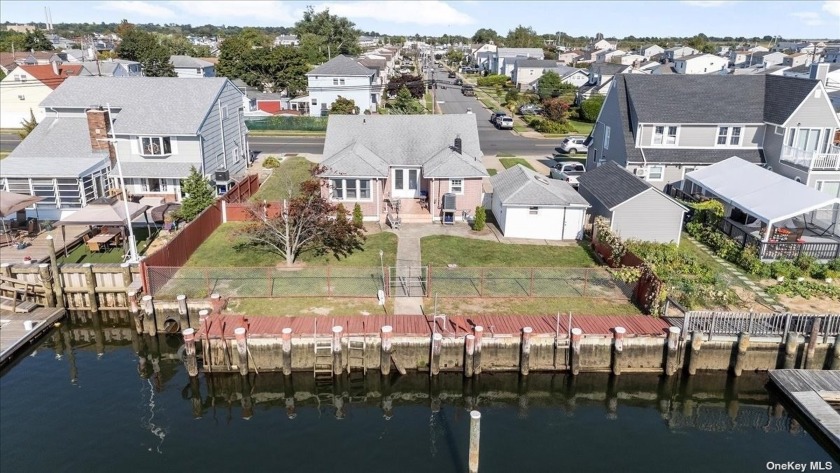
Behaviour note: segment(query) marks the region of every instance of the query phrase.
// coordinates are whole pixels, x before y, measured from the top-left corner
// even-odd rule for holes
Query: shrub
[[[785,280],[785,281],[769,288],[767,292],[773,295],[780,295],[797,296],[809,299],[814,296],[821,297],[827,297],[833,299],[840,300],[840,288],[824,283],[806,280],[801,281],[793,280]]]
[[[771,277],[776,278],[782,277],[786,279],[796,279],[804,274],[802,270],[792,261],[782,260],[784,261],[775,261],[770,264],[771,272]]]
[[[359,203],[356,203],[354,207],[353,212],[352,220],[354,225],[358,228],[363,228],[363,213]]]
[[[504,75],[493,74],[485,77],[481,77],[477,79],[477,85],[481,87],[491,87],[502,86],[506,85],[509,79],[508,77]]]
[[[272,169],[276,168],[280,166],[280,160],[276,159],[278,158],[274,156],[269,156],[263,161],[262,165],[263,167],[268,169]]]
[[[566,124],[561,123],[554,121],[546,119],[541,119],[532,123],[535,130],[541,133],[556,134],[561,134],[569,132],[570,127]]]
[[[477,206],[475,210],[475,217],[473,223],[473,230],[477,231],[481,231],[485,228],[486,220],[486,209],[482,206]]]

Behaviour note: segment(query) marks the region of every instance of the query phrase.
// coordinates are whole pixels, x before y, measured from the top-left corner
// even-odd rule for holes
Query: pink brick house
[[[473,214],[476,207],[483,202],[482,179],[488,175],[482,161],[483,154],[480,149],[475,114],[452,115],[334,115],[329,117],[322,165],[325,169],[321,176],[329,184],[323,187],[324,195],[333,201],[342,202],[349,212],[359,202],[366,221],[385,221],[387,213],[398,214],[403,222],[431,222],[451,219],[462,220],[464,212]]]

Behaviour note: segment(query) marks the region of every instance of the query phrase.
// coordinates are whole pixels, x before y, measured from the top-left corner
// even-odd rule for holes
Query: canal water
[[[617,378],[604,374],[586,374],[576,377],[535,373],[524,379],[515,374],[482,374],[478,379],[465,382],[460,374],[446,374],[432,380],[424,373],[383,379],[377,374],[339,378],[333,385],[317,385],[310,373],[297,373],[289,379],[270,373],[239,375],[203,374],[192,384],[179,359],[180,339],[171,336],[137,337],[122,314],[76,314],[0,376],[0,470],[4,472],[228,471],[359,472],[464,472],[467,468],[469,409],[481,410],[481,472],[530,472],[553,471],[738,472],[767,471],[768,462],[838,464],[766,390],[766,375],[752,374],[735,379],[719,373],[664,378],[654,374],[626,374]]]

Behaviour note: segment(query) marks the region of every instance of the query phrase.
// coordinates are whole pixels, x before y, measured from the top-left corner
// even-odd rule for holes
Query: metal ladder
[[[319,338],[317,330],[317,320],[315,320],[314,339],[314,353],[315,357],[314,366],[314,376],[316,380],[325,379],[332,381],[333,371],[332,338]]]
[[[366,365],[365,361],[366,349],[366,334],[364,321],[362,321],[362,327],[363,327],[361,340],[359,337],[348,337],[348,346],[347,344],[348,353],[347,374],[351,373],[354,366],[354,359],[356,363],[356,367],[362,369],[363,374],[366,374]]]

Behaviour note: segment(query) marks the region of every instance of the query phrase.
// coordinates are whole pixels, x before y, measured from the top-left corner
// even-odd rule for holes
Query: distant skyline
[[[471,36],[480,28],[491,28],[503,36],[518,25],[531,26],[538,34],[551,34],[561,31],[573,36],[593,36],[598,33],[619,38],[629,36],[686,37],[701,33],[711,36],[751,37],[768,35],[789,38],[840,38],[840,1],[658,1],[654,2],[472,1],[296,1],[40,1],[0,1],[0,22],[24,23],[45,21],[44,7],[50,7],[53,23],[112,23],[126,19],[133,23],[247,26],[293,26],[301,17],[307,5],[313,5],[318,11],[328,7],[331,13],[347,17],[361,30],[391,35],[419,35],[439,36],[445,34]]]

